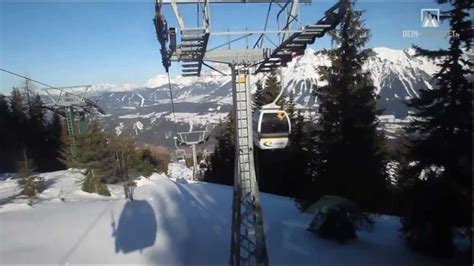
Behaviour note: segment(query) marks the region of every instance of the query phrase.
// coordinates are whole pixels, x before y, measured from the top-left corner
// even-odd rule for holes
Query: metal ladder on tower
[[[268,257],[265,242],[262,211],[260,205],[260,200],[254,165],[252,118],[251,112],[249,80],[248,69],[244,68],[238,69],[235,66],[231,66],[232,70],[233,83],[235,87],[233,91],[234,95],[233,99],[235,108],[235,123],[237,132],[236,137],[236,162],[234,178],[234,191],[232,220],[231,259],[231,265],[268,265]]]
[[[209,37],[209,32],[204,28],[198,28],[196,29],[190,29],[182,30],[181,34],[181,44],[178,50],[180,51],[179,57],[182,62],[182,72],[184,77],[189,76],[200,76],[202,65],[203,58],[205,53]]]
[[[70,152],[73,159],[75,158],[75,147],[76,149],[74,134],[74,124],[73,109],[74,108],[70,107],[68,109],[67,107],[65,114],[66,118],[66,122],[68,133],[68,138],[70,146]]]

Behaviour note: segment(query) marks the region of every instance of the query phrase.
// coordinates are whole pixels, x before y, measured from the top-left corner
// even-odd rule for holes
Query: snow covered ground
[[[168,176],[172,179],[176,181],[176,180],[185,179],[188,181],[192,180],[193,176],[193,170],[180,163],[170,163],[168,169]]]
[[[229,261],[232,187],[185,180],[176,175],[188,175],[189,171],[170,164],[173,179],[157,173],[146,179],[139,179],[135,194],[136,201],[130,202],[123,199],[123,192],[120,186],[109,186],[113,197],[105,197],[81,192],[78,181],[83,176],[80,172],[69,170],[43,174],[49,187],[40,196],[40,202],[30,207],[24,199],[4,200],[18,193],[15,180],[0,180],[0,217],[0,264],[32,263],[37,264],[145,264],[175,265],[204,264],[227,265]],[[319,238],[306,230],[313,216],[297,211],[291,199],[273,195],[261,194],[268,251],[271,265],[347,265],[441,265],[433,259],[420,256],[408,250],[398,235],[399,222],[397,217],[377,216],[374,232],[360,232],[358,240],[343,244]]]

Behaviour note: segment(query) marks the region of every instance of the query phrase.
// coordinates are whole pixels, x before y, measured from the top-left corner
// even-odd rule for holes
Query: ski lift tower
[[[75,142],[75,135],[78,134],[87,132],[87,127],[85,119],[86,114],[90,115],[100,113],[105,115],[105,111],[95,102],[87,98],[86,95],[91,86],[92,85],[79,85],[81,86],[59,87],[52,87],[43,89],[53,101],[51,104],[46,105],[47,108],[65,117],[70,149],[70,153],[73,159],[75,156],[75,151],[76,147]],[[76,128],[75,122],[76,120],[76,115],[79,115],[79,128]]]
[[[155,13],[154,22],[164,68],[168,74],[171,61],[181,62],[183,76],[201,76],[202,65],[224,74],[207,63],[219,63],[229,65],[231,72],[233,99],[233,112],[235,116],[235,150],[234,189],[232,212],[231,256],[230,261],[231,265],[269,265],[269,259],[267,254],[258,186],[256,179],[253,152],[253,137],[250,83],[251,74],[270,72],[287,65],[294,57],[304,54],[307,45],[314,43],[315,39],[323,36],[338,25],[345,13],[347,1],[340,1],[326,11],[321,19],[310,25],[295,28],[295,24],[299,24],[299,3],[309,4],[312,0],[155,0]],[[261,31],[211,32],[210,5],[215,4],[245,4],[268,3],[267,22],[272,5],[277,5],[277,22],[282,15],[284,21],[283,27],[275,30],[268,30],[266,24]],[[197,27],[188,27],[180,13],[178,7],[185,5],[196,5]],[[220,49],[240,40],[246,39],[250,36],[259,36],[253,48],[239,49]],[[163,9],[165,5],[171,7],[179,28],[168,27],[168,23],[164,16]],[[235,36],[236,38],[212,48],[207,47],[211,36]],[[276,44],[269,36],[277,34],[277,44],[270,48],[263,48],[263,40]]]
[[[85,114],[96,114],[98,113],[105,114],[105,111],[95,102],[85,97],[91,85],[86,85],[63,87],[55,87],[19,74],[5,69],[0,69],[0,71],[25,79],[26,83],[25,91],[28,102],[30,105],[30,94],[35,94],[40,95],[32,90],[28,85],[28,82],[32,82],[48,87],[42,89],[49,97],[53,102],[42,106],[44,108],[59,114],[66,118],[70,147],[70,152],[73,157],[75,156],[75,142],[74,135],[77,133],[83,133],[87,130],[85,120]],[[79,120],[80,125],[79,130],[76,130],[75,124],[75,116],[76,112],[80,115]]]
[[[193,162],[193,180],[197,179],[198,169],[197,164],[197,160],[196,145],[203,144],[206,140],[207,142],[208,137],[206,137],[206,131],[192,131],[190,132],[178,132],[176,142],[177,140],[177,146],[184,145],[191,146],[192,148]]]

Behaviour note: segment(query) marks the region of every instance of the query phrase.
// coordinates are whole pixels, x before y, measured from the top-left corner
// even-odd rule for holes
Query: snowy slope
[[[80,176],[70,171],[61,171],[42,175],[48,180],[53,180],[44,200],[32,207],[15,201],[0,206],[0,264],[32,263],[59,264],[140,264],[175,265],[204,264],[227,265],[229,261],[232,188],[208,183],[179,181],[155,174],[149,179],[139,179],[134,202],[124,201],[120,186],[111,186],[114,197],[105,197],[79,192],[79,185],[75,182]],[[397,217],[379,216],[373,232],[360,232],[358,240],[343,244],[318,238],[305,229],[311,220],[311,215],[298,212],[291,199],[267,194],[261,194],[268,254],[272,265],[340,265],[347,264],[368,265],[441,265],[434,260],[417,255],[408,250],[398,235],[399,222]],[[11,186],[12,182],[0,181],[0,191]],[[66,191],[63,202],[56,197],[61,190]]]

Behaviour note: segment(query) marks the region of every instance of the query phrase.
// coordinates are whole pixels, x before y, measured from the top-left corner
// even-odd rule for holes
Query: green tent
[[[356,204],[353,202],[343,197],[330,195],[326,195],[306,209],[305,212],[313,214],[318,213],[328,213],[330,209],[337,208],[343,208],[350,212],[360,212],[360,211]]]
[[[337,239],[342,241],[355,238],[356,236],[355,232],[357,229],[364,228],[370,229],[373,223],[369,217],[361,211],[357,204],[346,198],[338,196],[326,195],[306,209],[305,212],[308,213],[315,214],[314,218],[309,226],[308,231],[316,233],[322,237],[327,238]]]

